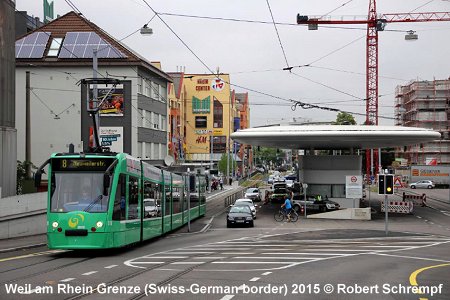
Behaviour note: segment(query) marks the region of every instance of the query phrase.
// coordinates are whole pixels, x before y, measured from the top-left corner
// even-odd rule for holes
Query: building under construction
[[[441,139],[428,143],[412,145],[397,149],[396,153],[396,157],[406,159],[409,165],[432,165],[436,164],[443,165],[450,165],[450,140],[449,136],[450,124],[450,78],[446,80],[420,81],[414,81],[404,86],[398,86],[396,89],[396,106],[395,104],[396,126],[418,127],[432,129],[441,133]]]

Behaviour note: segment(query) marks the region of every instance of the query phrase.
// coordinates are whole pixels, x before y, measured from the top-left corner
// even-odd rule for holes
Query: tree
[[[227,153],[223,153],[219,162],[218,163],[218,167],[219,171],[223,174],[226,174],[227,172]],[[236,171],[237,167],[237,164],[235,160],[233,158],[231,154],[230,157],[230,172],[234,163],[234,168]]]
[[[278,165],[279,161],[277,150],[276,148],[259,147],[255,147],[254,149],[254,153],[256,160],[256,164],[259,165],[261,164],[265,166],[269,165],[271,161],[273,165]]]
[[[355,125],[357,124],[354,118],[351,114],[344,112],[340,112],[337,116],[335,123],[337,125]]]

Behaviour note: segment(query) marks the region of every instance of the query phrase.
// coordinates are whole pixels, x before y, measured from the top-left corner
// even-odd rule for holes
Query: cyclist
[[[285,200],[284,204],[281,205],[281,208],[284,209],[285,212],[288,219],[288,222],[290,222],[291,215],[290,214],[292,207],[291,200],[289,195]]]

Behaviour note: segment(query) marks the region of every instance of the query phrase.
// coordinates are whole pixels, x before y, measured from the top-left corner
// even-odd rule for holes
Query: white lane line
[[[223,252],[219,254],[230,255],[251,255],[256,253],[253,252]]]
[[[251,279],[248,281],[254,282],[259,280],[261,278],[259,277],[255,277]]]
[[[430,221],[429,223],[430,225],[434,225],[434,223]]]
[[[293,260],[297,259],[300,260],[304,260],[317,259],[317,257],[275,257],[259,257],[253,256],[250,258],[255,259],[272,259],[289,260]],[[238,256],[234,257],[231,258],[235,259],[247,259],[250,257],[241,256]]]
[[[119,265],[112,265],[104,267],[106,269],[110,269],[118,266]]]
[[[198,264],[207,263],[202,261],[201,261],[198,261],[194,262],[174,262],[170,264],[173,265],[183,265],[194,264]]]
[[[273,272],[265,272],[261,274],[261,275],[265,276],[270,274]]]
[[[371,245],[367,246],[359,246],[362,247],[371,248],[369,247],[377,248],[401,248],[411,246],[413,245],[404,245],[400,246],[388,245]],[[339,251],[341,250],[336,250]],[[364,250],[365,252],[365,249]]]
[[[219,299],[221,300],[228,300],[232,299],[235,295],[226,295],[223,297]]]
[[[160,259],[168,259],[172,258],[173,259],[178,258],[176,259],[187,258],[190,256],[145,256],[142,258],[153,259],[151,258]]]
[[[270,261],[254,261],[250,262],[246,261],[235,261],[229,262],[231,261],[218,262],[210,262],[213,264],[291,264],[294,262],[288,262]]]
[[[96,273],[99,271],[92,271],[90,272],[84,273],[81,275],[88,276]]]
[[[200,251],[177,251],[175,252],[167,252],[167,254],[176,254],[174,255],[179,254],[209,254],[214,252]]]
[[[67,278],[65,279],[59,281],[61,282],[69,282],[75,280],[75,278]]]
[[[252,249],[248,247],[244,248],[239,248],[241,247],[236,248],[231,246],[226,248],[224,247],[216,247],[200,248],[192,249],[193,250],[200,250],[204,251],[213,250],[218,251],[235,250],[237,251],[242,250],[248,250]],[[188,251],[192,250],[190,249],[183,249]]]
[[[422,217],[420,216],[416,216],[417,218],[422,219]]]
[[[208,256],[204,257],[192,257],[192,259],[223,259],[227,257],[224,256]]]
[[[446,260],[433,259],[429,258],[418,257],[410,256],[395,255],[380,253],[376,253],[375,255],[385,256],[392,257],[406,258],[411,259],[425,260],[430,261],[435,261],[440,262],[449,263],[450,261]]]
[[[309,255],[322,256],[326,256],[330,255],[335,256],[345,256],[348,254],[338,253],[316,253],[304,252],[286,253],[281,253],[269,252],[267,253],[262,253],[260,254],[267,255],[305,255]]]
[[[162,264],[166,262],[157,261],[155,262],[145,261],[133,261],[132,264]]]

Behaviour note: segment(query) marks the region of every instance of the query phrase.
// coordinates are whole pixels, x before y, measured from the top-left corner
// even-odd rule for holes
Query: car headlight
[[[103,226],[103,222],[99,221],[96,223],[96,225],[99,229],[100,228]]]
[[[57,228],[59,224],[58,225],[58,221],[57,223],[56,221],[52,223],[52,227],[55,228]]]
[[[253,218],[251,217],[246,217],[246,220],[253,220]]]
[[[228,220],[234,220],[234,217],[228,216]]]

